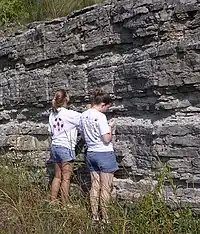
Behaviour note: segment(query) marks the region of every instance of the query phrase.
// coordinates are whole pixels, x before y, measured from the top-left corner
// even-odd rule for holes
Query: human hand
[[[93,106],[91,104],[87,104],[86,107],[86,109],[89,109]]]
[[[109,125],[112,129],[115,125],[116,121],[115,119],[111,119],[108,124],[109,124]]]

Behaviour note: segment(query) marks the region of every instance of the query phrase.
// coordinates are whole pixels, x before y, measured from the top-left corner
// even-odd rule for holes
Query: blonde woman
[[[67,105],[69,101],[69,97],[65,90],[61,89],[55,93],[52,102],[52,111],[49,117],[49,129],[51,133],[52,140],[51,145],[51,153],[55,163],[55,173],[51,189],[51,200],[53,201],[57,200],[58,194],[60,190],[61,194],[61,198],[63,202],[68,202],[70,184],[70,180],[73,169],[73,162],[75,158],[75,148],[77,137],[77,129],[79,125],[80,117],[81,114],[75,111],[66,109]]]

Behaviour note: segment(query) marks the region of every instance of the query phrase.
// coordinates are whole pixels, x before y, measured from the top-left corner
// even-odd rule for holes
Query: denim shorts
[[[92,151],[88,152],[87,151],[86,162],[91,173],[92,172],[97,172],[112,173],[118,170],[118,166],[114,152],[110,151],[111,152],[90,152]]]
[[[52,145],[51,148],[51,152],[53,159],[54,162],[59,163],[69,162],[74,160],[75,158],[75,150],[72,150],[65,147],[64,146]]]

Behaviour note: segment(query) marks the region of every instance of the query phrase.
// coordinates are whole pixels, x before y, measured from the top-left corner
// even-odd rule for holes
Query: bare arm
[[[111,142],[112,138],[112,131],[110,126],[110,132],[106,134],[103,135],[103,141],[108,144],[109,143]]]
[[[103,141],[105,144],[109,144],[112,140],[112,128],[113,128],[115,124],[115,120],[113,119],[109,121],[109,125],[107,119],[104,115],[104,118],[101,120],[100,125],[101,123],[100,127],[102,135]],[[104,131],[101,130],[104,129]]]

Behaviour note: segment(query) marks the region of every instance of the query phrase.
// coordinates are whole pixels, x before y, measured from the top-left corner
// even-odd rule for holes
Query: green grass
[[[48,20],[59,17],[66,16],[73,11],[79,9],[83,8],[87,6],[102,2],[104,0],[0,0],[0,26],[7,26],[13,23],[17,26],[17,25],[26,24],[33,21],[44,20]]]
[[[5,166],[0,169],[0,226],[1,234],[28,233],[47,234],[76,234],[80,233],[85,234],[101,233],[126,234],[132,233],[141,234],[198,234],[200,229],[200,221],[194,216],[189,208],[182,208],[178,206],[176,209],[170,208],[166,203],[161,191],[163,183],[163,174],[161,173],[159,186],[153,191],[147,194],[144,194],[142,198],[135,202],[127,203],[115,200],[111,204],[109,209],[111,220],[111,224],[104,226],[100,224],[94,227],[91,225],[89,201],[85,196],[71,192],[71,198],[72,208],[56,204],[49,203],[49,188],[39,180],[24,167]]]

